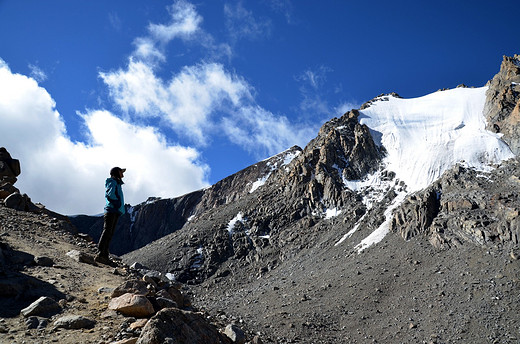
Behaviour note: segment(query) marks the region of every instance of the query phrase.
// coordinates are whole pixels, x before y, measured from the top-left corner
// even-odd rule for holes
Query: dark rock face
[[[513,57],[504,56],[499,72],[495,76],[489,83],[489,88],[486,94],[487,95],[484,113],[488,123],[488,130],[504,134],[503,140],[508,144],[515,155],[520,154],[520,58],[520,54]]]
[[[427,235],[434,246],[440,248],[447,248],[468,243],[486,246],[512,247],[520,244],[520,180],[517,176],[520,172],[520,162],[515,158],[502,164],[498,169],[485,173],[457,166],[445,173],[441,179],[423,191],[410,196],[394,213],[391,229],[407,239],[419,234]]]

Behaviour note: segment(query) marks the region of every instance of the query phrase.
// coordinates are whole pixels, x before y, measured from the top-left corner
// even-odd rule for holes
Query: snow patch
[[[268,174],[254,182],[253,183],[251,188],[249,192],[249,193],[253,193],[255,191],[260,187],[264,185],[269,177],[270,177],[271,173],[270,171]]]
[[[373,133],[379,133],[382,145],[387,149],[387,155],[384,160],[387,169],[396,173],[397,178],[405,182],[411,193],[426,187],[441,176],[445,171],[463,160],[467,166],[483,171],[489,170],[491,165],[514,156],[507,145],[501,140],[500,136],[485,129],[486,124],[483,112],[487,87],[480,88],[461,88],[434,93],[419,98],[405,99],[389,97],[387,101],[374,102],[369,108],[360,111],[360,124],[366,124]],[[350,184],[354,188],[359,186]]]
[[[356,223],[352,229],[342,237],[339,241],[334,244],[334,246],[338,246],[348,238],[352,236],[358,229],[362,222],[364,220],[368,213],[368,210]]]
[[[384,211],[385,221],[381,225],[368,236],[359,243],[355,248],[360,253],[367,248],[373,245],[378,243],[388,234],[393,210],[397,208],[404,200],[408,193],[404,192],[400,192],[394,199],[388,208]]]
[[[234,232],[234,229],[235,225],[238,221],[242,222],[244,218],[243,219],[243,214],[244,213],[240,212],[228,223],[227,230],[231,236]]]
[[[129,230],[130,234],[132,233],[133,225],[134,227],[135,220],[137,216],[137,212],[135,210],[133,206],[130,206],[127,211],[130,217],[130,222],[131,222]]]
[[[338,216],[342,211],[338,209],[335,207],[336,208],[326,209],[325,212],[325,219],[330,219],[330,218]]]

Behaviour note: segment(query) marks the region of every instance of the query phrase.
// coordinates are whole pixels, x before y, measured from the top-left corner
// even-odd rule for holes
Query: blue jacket
[[[115,213],[117,212],[122,215],[125,213],[124,195],[121,187],[123,183],[122,180],[110,177],[106,179],[105,186],[105,200],[106,198],[105,212],[110,213]]]

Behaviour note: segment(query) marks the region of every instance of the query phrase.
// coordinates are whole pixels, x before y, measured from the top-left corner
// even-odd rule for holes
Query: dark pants
[[[120,215],[119,213],[104,213],[104,226],[98,246],[99,251],[99,255],[108,258],[109,252],[109,248],[111,240],[114,234],[116,225]]]

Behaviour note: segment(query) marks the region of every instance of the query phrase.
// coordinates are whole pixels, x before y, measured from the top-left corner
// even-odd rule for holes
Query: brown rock
[[[149,319],[144,318],[146,319],[140,319],[132,323],[129,327],[133,330],[138,328],[142,328],[146,325],[149,320]]]
[[[148,295],[149,291],[147,288],[147,284],[145,281],[134,279],[135,280],[130,280],[126,281],[115,289],[112,294],[111,297],[113,298],[118,297],[124,294],[129,293],[144,295]]]
[[[108,308],[119,312],[124,315],[128,316],[139,317],[146,317],[150,316],[154,314],[154,310],[153,306],[149,300],[143,295],[137,294],[127,293],[115,298],[110,301]]]

